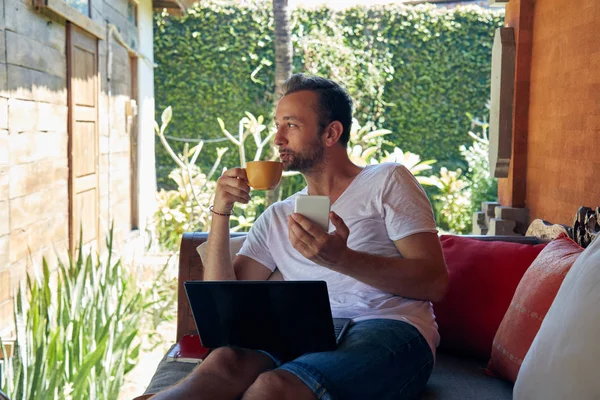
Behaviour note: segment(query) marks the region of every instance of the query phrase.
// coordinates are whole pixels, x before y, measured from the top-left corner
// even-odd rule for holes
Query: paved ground
[[[130,400],[143,393],[150,381],[160,361],[168,349],[174,341],[176,330],[175,321],[167,323],[160,327],[160,334],[166,339],[153,350],[143,351],[140,355],[139,361],[137,365],[125,378],[125,382],[119,396],[118,400]]]
[[[143,321],[141,329],[137,339],[138,343],[142,343],[139,360],[135,368],[125,377],[125,381],[118,400],[130,400],[142,394],[149,383],[160,361],[170,346],[174,343],[176,334],[176,304],[175,302],[166,310],[173,319],[169,321],[162,321],[154,329],[152,321]],[[123,251],[122,260],[138,277],[138,283],[143,290],[148,288],[152,283],[156,282],[158,274],[167,263],[169,264],[160,282],[173,287],[173,293],[176,289],[177,273],[177,257],[170,254],[154,250],[148,251],[140,251],[139,243],[128,247]],[[174,292],[172,300],[176,298]]]

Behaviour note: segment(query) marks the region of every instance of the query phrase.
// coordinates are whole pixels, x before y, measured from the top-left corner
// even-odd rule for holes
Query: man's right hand
[[[249,192],[250,188],[247,183],[247,178],[245,169],[241,168],[235,168],[225,171],[221,177],[217,181],[217,187],[213,207],[216,212],[223,213],[230,213],[236,202],[246,204],[249,202],[250,198]]]

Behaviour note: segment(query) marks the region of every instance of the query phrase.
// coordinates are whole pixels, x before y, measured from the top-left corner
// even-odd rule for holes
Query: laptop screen
[[[277,352],[281,354],[297,355],[305,353],[331,350],[336,347],[333,324],[326,283],[322,281],[185,281],[185,288],[203,347],[214,348],[224,346],[231,346]]]

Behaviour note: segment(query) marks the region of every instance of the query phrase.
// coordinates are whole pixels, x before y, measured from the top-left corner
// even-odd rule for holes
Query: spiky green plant
[[[55,399],[117,399],[125,376],[136,365],[140,347],[134,343],[144,305],[144,297],[137,288],[133,278],[118,260],[113,260],[113,234],[112,227],[106,241],[107,249],[104,257],[84,253],[83,246],[79,246],[76,258],[64,263],[59,259],[57,274],[52,273],[45,258],[42,264],[41,278],[27,276],[27,287],[18,291],[15,303],[15,319],[16,333],[15,356],[6,362],[2,386],[12,400]]]

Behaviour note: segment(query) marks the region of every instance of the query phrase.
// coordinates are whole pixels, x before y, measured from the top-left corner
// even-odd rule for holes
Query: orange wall
[[[600,102],[600,2],[596,0],[545,0],[536,2],[533,11],[533,29],[530,83],[529,128],[527,136],[526,189],[526,205],[530,210],[531,218],[542,218],[555,223],[572,224],[577,208],[582,205],[594,207],[600,206]]]
[[[594,173],[600,172],[600,2],[596,0],[542,0],[510,0],[506,8],[505,25],[514,28],[517,47],[513,125],[513,153],[508,178],[499,180],[499,199],[502,205],[529,208],[531,219],[540,218],[556,223],[572,224],[577,208],[582,205],[593,207],[600,206],[600,180]]]

